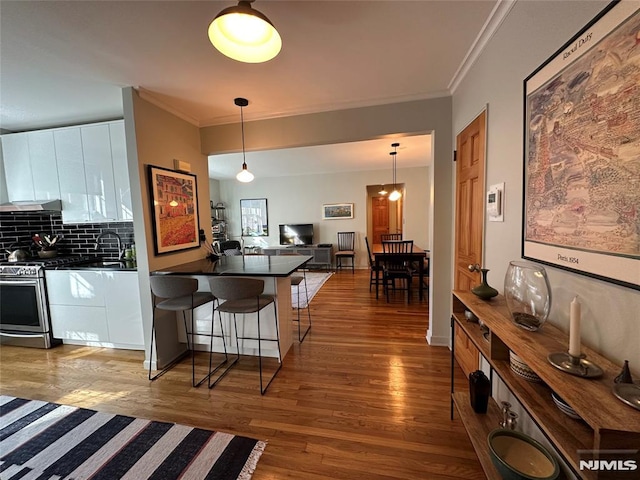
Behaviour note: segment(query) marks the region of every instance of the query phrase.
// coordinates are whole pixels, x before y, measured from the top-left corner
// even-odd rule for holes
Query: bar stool
[[[151,275],[150,280],[151,289],[153,296],[153,308],[149,371],[148,377],[151,382],[161,376],[181,361],[184,355],[178,357],[154,376],[151,375],[151,360],[153,356],[153,347],[155,342],[156,324],[156,309],[177,312],[182,312],[183,319],[187,341],[187,347],[191,350],[192,364],[192,383],[193,387],[199,386],[229,360],[224,342],[224,333],[221,325],[221,335],[213,335],[214,319],[212,318],[210,334],[198,333],[197,335],[210,336],[211,340],[210,349],[213,350],[213,337],[223,337],[225,359],[212,371],[212,357],[210,353],[208,374],[196,383],[195,374],[195,354],[194,335],[196,335],[194,328],[193,310],[197,307],[213,301],[215,297],[210,292],[198,292],[198,279],[169,275]],[[191,332],[187,326],[186,311],[191,311]],[[188,340],[191,335],[191,341]]]
[[[291,285],[297,287],[297,319],[296,319],[298,326],[298,337],[300,344],[302,342],[311,328],[311,323],[310,306],[308,294],[308,288],[306,280],[306,273],[303,269],[302,275],[291,275]],[[300,286],[304,281],[304,286],[306,298],[306,307],[308,319],[308,324],[303,334],[301,334],[300,295]]]
[[[209,278],[210,290],[214,297],[226,300],[220,304],[218,300],[216,309],[221,320],[221,312],[233,314],[234,325],[236,340],[236,346],[238,346],[238,339],[251,340],[258,340],[259,369],[260,373],[260,391],[263,396],[282,366],[282,361],[279,338],[277,310],[274,295],[264,295],[264,280],[251,278],[218,276]],[[262,350],[261,346],[263,341],[276,342],[278,353],[278,367],[264,388],[263,386]],[[257,313],[257,337],[239,337],[236,318],[236,314],[247,314],[250,313]],[[260,311],[271,303],[274,307],[274,312],[276,335],[275,339],[261,337],[260,322]]]

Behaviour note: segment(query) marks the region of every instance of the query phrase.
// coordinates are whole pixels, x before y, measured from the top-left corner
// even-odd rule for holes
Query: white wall
[[[200,134],[198,128],[141,98],[132,87],[122,89],[129,170],[131,185],[137,255],[137,263],[147,362],[149,358],[152,306],[148,272],[202,258],[206,255],[204,249],[194,249],[157,256],[154,253],[154,235],[147,170],[148,164],[173,170],[173,160],[178,159],[191,164],[191,173],[197,176],[198,209],[200,228],[204,229],[210,242],[211,232],[208,168],[207,157],[200,152]],[[156,339],[158,348],[154,352],[160,367],[171,361],[183,348],[177,341],[175,322],[163,322],[157,329]]]
[[[365,240],[367,229],[367,185],[378,185],[389,180],[389,172],[385,170],[376,170],[333,174],[264,178],[257,178],[251,183],[243,184],[235,180],[220,180],[220,199],[225,202],[229,236],[238,239],[241,233],[239,207],[240,199],[267,198],[269,229],[269,237],[255,238],[245,238],[245,245],[279,245],[278,225],[286,223],[314,223],[314,242],[337,244],[337,231],[357,231],[356,248],[356,265],[360,268],[368,268]],[[429,191],[429,168],[419,168],[397,169],[397,180],[405,184],[405,213],[404,238],[415,240],[415,244],[428,249]],[[330,203],[354,203],[354,219],[322,220],[322,205]]]
[[[496,34],[453,95],[453,133],[457,135],[488,103],[487,148],[487,185],[505,181],[506,187],[505,223],[486,222],[485,227],[485,266],[490,269],[489,284],[502,291],[504,277],[509,261],[520,258],[522,209],[523,115],[523,80],[594,17],[608,2],[592,1],[578,2],[518,1]],[[640,292],[551,267],[545,267],[549,275],[552,291],[552,308],[549,321],[568,331],[569,304],[574,295],[579,295],[582,303],[582,342],[622,365],[627,358],[636,376],[640,373]]]

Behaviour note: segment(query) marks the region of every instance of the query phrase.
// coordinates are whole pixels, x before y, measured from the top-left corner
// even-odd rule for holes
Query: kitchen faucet
[[[108,235],[112,235],[116,237],[117,241],[118,255],[118,259],[121,260],[124,254],[124,250],[122,247],[122,242],[121,238],[115,231],[109,230],[105,230],[97,237],[96,242],[94,246],[94,250],[98,250],[100,242],[102,238]]]

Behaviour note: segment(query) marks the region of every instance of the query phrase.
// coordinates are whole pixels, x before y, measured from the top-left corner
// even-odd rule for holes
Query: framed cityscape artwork
[[[198,231],[199,231],[197,199],[196,176],[159,167],[149,165],[148,170],[154,234],[155,241],[154,245],[156,254],[161,254],[200,247]]]
[[[613,2],[524,81],[524,162],[523,237],[522,256],[528,259],[640,290],[640,10],[637,2]]]
[[[327,204],[323,205],[322,215],[322,219],[350,219],[354,217],[353,212],[353,203],[344,203],[342,204]]]

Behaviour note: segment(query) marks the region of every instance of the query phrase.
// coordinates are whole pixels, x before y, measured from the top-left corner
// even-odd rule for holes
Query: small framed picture
[[[350,219],[354,218],[353,203],[342,203],[340,204],[324,204],[322,211],[322,219]]]

